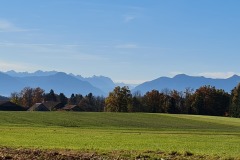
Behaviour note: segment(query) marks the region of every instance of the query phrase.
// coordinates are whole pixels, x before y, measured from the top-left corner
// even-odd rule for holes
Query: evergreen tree
[[[231,97],[231,104],[229,108],[229,112],[230,116],[235,117],[240,117],[240,83],[232,90]]]
[[[44,99],[46,101],[52,101],[56,102],[57,101],[57,97],[52,89],[51,89],[49,93],[47,94],[45,94]]]
[[[68,100],[68,98],[62,93],[60,93],[58,97],[59,97],[59,102],[62,103],[63,106],[67,104]]]

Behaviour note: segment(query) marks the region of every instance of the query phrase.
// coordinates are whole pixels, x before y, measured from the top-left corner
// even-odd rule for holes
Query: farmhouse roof
[[[62,107],[62,104],[59,102],[49,101],[47,101],[42,104],[47,107],[50,111],[52,110],[56,110]]]
[[[71,111],[81,111],[82,110],[79,106],[75,105],[64,105],[66,106],[62,108],[62,110]]]
[[[10,101],[0,101],[0,105],[5,104],[6,103]]]
[[[27,110],[29,111],[50,111],[44,104],[40,103],[37,103],[35,104],[31,107]]]
[[[76,105],[65,105],[65,107],[61,108],[65,110],[70,110],[78,106]]]
[[[8,101],[0,101],[0,110],[5,111],[24,111],[27,110],[23,107],[12,102]]]

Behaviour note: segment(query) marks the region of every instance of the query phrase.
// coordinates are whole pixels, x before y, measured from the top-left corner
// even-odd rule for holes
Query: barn
[[[62,108],[62,110],[69,111],[82,111],[82,110],[79,106],[75,105],[64,105],[66,106]]]
[[[21,106],[16,104],[9,101],[0,101],[0,111],[26,111],[26,109],[25,108]]]
[[[35,104],[31,107],[27,110],[29,111],[50,111],[44,104],[40,103],[37,103]]]
[[[43,105],[47,107],[50,111],[55,111],[60,109],[64,107],[65,106],[61,104],[63,103],[51,101],[45,101],[47,102],[43,102]]]

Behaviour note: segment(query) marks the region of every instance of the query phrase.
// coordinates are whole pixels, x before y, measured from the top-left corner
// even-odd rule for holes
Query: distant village
[[[65,106],[61,103],[59,102],[49,101],[41,103],[35,103],[34,105],[29,108],[24,107],[20,105],[14,103],[10,101],[0,101],[0,110],[3,111],[82,111],[82,110],[79,106],[75,105],[65,105]]]

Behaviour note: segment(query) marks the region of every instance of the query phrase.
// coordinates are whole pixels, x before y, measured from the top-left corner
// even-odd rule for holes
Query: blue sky
[[[240,73],[239,61],[240,57],[240,12],[239,8],[240,4],[240,0],[201,0],[197,1],[191,0],[91,0],[40,0],[36,1],[30,0],[0,0],[0,70],[3,71],[11,70],[32,72],[38,70],[42,70],[47,71],[54,70],[77,74],[87,77],[94,75],[102,75],[110,77],[115,81],[129,83],[139,83],[157,78],[161,76],[167,76],[171,77],[177,74],[182,73],[195,76],[202,75],[208,77],[223,78]]]

